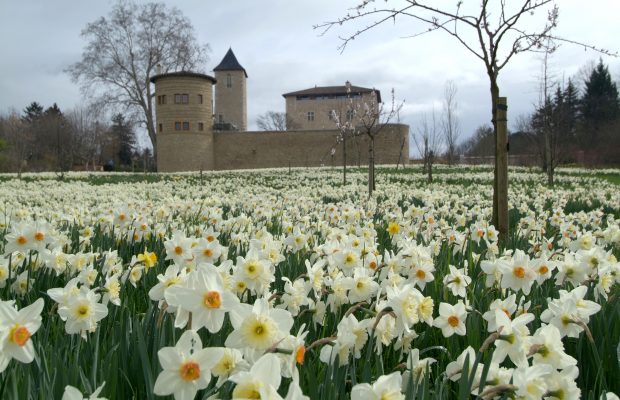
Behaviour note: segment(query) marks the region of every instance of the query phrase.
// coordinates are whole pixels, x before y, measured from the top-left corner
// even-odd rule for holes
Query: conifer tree
[[[585,91],[581,101],[581,110],[583,121],[583,143],[591,147],[598,146],[602,130],[604,130],[620,116],[620,101],[618,97],[618,90],[616,85],[612,80],[607,66],[600,60],[598,64],[591,74],[589,78],[585,83]]]
[[[132,157],[135,145],[135,136],[133,130],[129,121],[127,121],[122,113],[118,113],[112,117],[113,124],[111,128],[114,142],[118,143],[118,150],[116,155],[121,165],[131,165]]]
[[[34,101],[23,110],[23,117],[22,117],[26,122],[31,123],[40,118],[43,114],[43,106],[41,106],[38,102]]]

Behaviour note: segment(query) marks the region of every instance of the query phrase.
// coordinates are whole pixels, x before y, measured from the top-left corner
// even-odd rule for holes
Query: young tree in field
[[[539,131],[542,134],[544,146],[544,169],[547,171],[548,185],[553,187],[554,181],[554,171],[558,161],[557,152],[557,148],[559,132],[557,121],[558,117],[551,99],[550,92],[552,84],[550,80],[549,59],[551,53],[546,46],[546,50],[543,55],[540,95],[539,107],[537,112],[539,124],[534,124],[534,126],[538,125]],[[534,121],[538,120],[535,117]],[[563,102],[560,98],[559,101]]]
[[[375,179],[375,140],[378,136],[390,122],[396,118],[399,112],[402,107],[402,103],[397,105],[394,97],[394,91],[392,88],[391,95],[391,104],[388,109],[384,103],[378,103],[377,92],[374,91],[369,101],[357,103],[356,108],[357,134],[366,136],[369,140],[369,145],[368,150],[369,154],[368,163],[368,181],[369,197],[376,188]]]
[[[443,109],[442,122],[441,120],[442,130],[446,151],[446,156],[448,165],[452,165],[456,161],[457,155],[457,145],[460,134],[460,125],[457,113],[458,111],[458,103],[456,99],[457,91],[457,85],[452,81],[448,81],[445,86],[444,90]]]
[[[338,110],[331,110],[331,114],[339,133],[337,138],[337,142],[342,144],[343,160],[343,184],[346,185],[347,181],[346,177],[347,165],[347,139],[352,138],[356,136],[356,128],[353,122],[356,112],[356,108],[353,103],[353,99],[351,93],[351,84],[348,80],[345,84],[347,96],[346,100],[342,107]]]
[[[491,105],[491,112],[496,140],[494,189],[493,204],[493,223],[497,228],[503,242],[508,236],[507,162],[507,132],[498,132],[498,122],[505,123],[497,119],[506,115],[505,104],[500,102],[499,74],[515,55],[530,50],[538,50],[544,47],[549,39],[576,42],[556,37],[551,34],[558,22],[559,8],[552,0],[523,0],[492,2],[488,0],[470,1],[457,1],[454,6],[438,5],[436,1],[406,0],[400,2],[390,1],[360,0],[359,4],[344,17],[315,26],[325,32],[334,26],[341,26],[355,20],[362,20],[366,22],[363,27],[344,37],[340,49],[344,50],[351,41],[368,31],[384,23],[408,18],[427,25],[427,29],[412,36],[417,36],[438,30],[448,34],[456,40],[468,51],[481,61],[490,83]],[[531,20],[542,13],[546,13],[545,20],[538,23],[538,28],[534,28]],[[602,52],[609,53],[593,46],[585,46]]]
[[[438,128],[434,109],[429,120],[429,117],[425,114],[423,115],[417,131],[413,136],[414,141],[418,150],[422,157],[423,163],[422,174],[427,174],[427,179],[428,183],[432,183],[432,168],[436,156],[441,150],[444,137]]]
[[[208,47],[199,44],[196,40],[192,23],[176,8],[169,8],[163,3],[148,3],[138,4],[133,2],[119,1],[108,15],[88,24],[82,32],[82,36],[88,41],[80,61],[70,66],[68,71],[74,81],[79,82],[84,93],[94,97],[103,106],[129,113],[133,119],[146,127],[152,146],[156,150],[156,131],[154,121],[153,91],[149,79],[160,71],[164,73],[174,71],[201,71],[207,59]]]
[[[269,111],[265,113],[258,116],[257,121],[257,125],[260,130],[267,131],[281,131],[292,130],[296,129],[296,125],[292,119],[284,112],[279,112]]]

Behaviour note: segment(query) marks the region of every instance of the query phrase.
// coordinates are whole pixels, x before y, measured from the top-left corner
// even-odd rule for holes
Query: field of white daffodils
[[[339,169],[268,170],[174,175],[68,174],[61,180],[54,174],[0,176],[0,399],[6,399],[335,399],[618,399],[620,388],[620,187],[596,175],[618,175],[619,171],[559,170],[553,190],[544,186],[545,175],[531,169],[510,170],[510,239],[498,244],[498,233],[491,224],[492,169],[439,167],[430,186],[418,169],[377,169],[377,191],[368,199],[365,170],[352,171],[345,186]]]

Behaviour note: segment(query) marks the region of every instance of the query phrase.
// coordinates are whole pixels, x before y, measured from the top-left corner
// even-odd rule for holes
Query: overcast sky
[[[382,91],[383,100],[388,99],[390,90],[394,88],[397,99],[406,102],[400,119],[414,130],[423,113],[440,112],[444,85],[450,79],[458,86],[457,102],[463,138],[470,136],[478,125],[490,122],[490,103],[489,84],[482,63],[449,36],[439,31],[413,38],[405,38],[425,28],[404,17],[374,29],[350,43],[342,54],[338,49],[340,39],[363,25],[353,23],[334,28],[322,36],[312,26],[342,16],[359,1],[349,0],[177,0],[165,2],[180,9],[193,23],[198,41],[211,46],[210,60],[204,69],[210,74],[230,46],[248,73],[248,120],[250,129],[256,129],[256,116],[270,110],[284,111],[285,104],[282,93],[318,86],[340,85],[349,79],[354,85],[377,88]],[[46,107],[56,102],[63,111],[83,103],[79,88],[64,71],[71,64],[79,60],[86,42],[79,34],[86,24],[108,14],[115,2],[103,0],[22,0],[18,1],[0,0],[0,113],[12,108],[21,110],[34,100]],[[556,35],[614,50],[620,49],[619,0],[561,0],[559,24]],[[516,56],[500,74],[501,95],[508,97],[510,122],[514,122],[517,116],[529,112],[538,100],[539,55],[523,53]],[[598,54],[578,46],[562,45],[552,57],[552,69],[559,80],[579,76],[579,71],[599,58]],[[620,80],[620,60],[609,57],[602,57],[616,81]],[[453,8],[457,0],[434,0]],[[533,24],[544,15],[537,15],[529,23]],[[377,6],[384,6],[384,0],[378,0]],[[466,5],[473,0],[463,0]]]

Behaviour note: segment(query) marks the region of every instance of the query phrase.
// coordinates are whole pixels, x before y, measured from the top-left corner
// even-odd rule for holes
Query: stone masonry
[[[297,101],[298,115],[307,117],[308,107],[311,103],[315,111],[313,124],[304,124],[300,130],[247,132],[246,80],[247,75],[230,49],[223,61],[214,69],[217,79],[208,75],[190,72],[175,72],[156,75],[150,79],[155,85],[157,144],[157,167],[159,172],[242,169],[281,167],[341,166],[343,162],[343,145],[338,141],[339,131],[335,129],[335,121],[330,121],[328,111],[333,109],[337,112],[344,99],[334,92],[322,98],[299,98],[293,95],[293,101]],[[409,150],[409,126],[401,124],[388,124],[375,138],[375,164],[386,164],[407,163]],[[362,135],[347,139],[347,164],[352,166],[368,164],[368,138]],[[374,96],[380,103],[380,93],[372,89],[357,88],[359,93],[355,97],[359,101]],[[222,122],[238,129],[214,131],[214,125],[221,113]],[[215,85],[215,114],[213,108],[213,85]],[[286,96],[288,110],[290,97]]]

